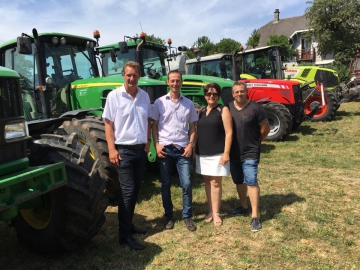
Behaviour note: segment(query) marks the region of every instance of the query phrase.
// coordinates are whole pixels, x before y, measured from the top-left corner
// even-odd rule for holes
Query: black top
[[[211,110],[206,117],[206,107],[200,111],[199,118],[197,125],[197,134],[196,155],[213,155],[220,154],[224,152],[225,140],[225,131],[222,119],[222,105],[218,105]]]
[[[228,104],[233,121],[233,141],[231,146],[230,155],[230,160],[235,161],[243,161],[247,159],[260,159],[260,155],[261,135],[259,123],[266,121],[267,119],[266,113],[262,106],[252,101],[251,101],[241,110],[237,109],[234,104],[235,101],[233,101]]]

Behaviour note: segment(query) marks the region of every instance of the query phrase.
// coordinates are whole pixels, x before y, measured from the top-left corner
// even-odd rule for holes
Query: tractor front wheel
[[[38,166],[60,162],[64,162],[66,169],[67,185],[61,187],[49,192],[42,196],[42,203],[27,209],[20,209],[18,216],[11,221],[12,225],[16,230],[19,242],[23,243],[30,249],[39,253],[51,253],[66,250],[74,250],[80,247],[96,235],[106,220],[104,213],[108,205],[108,198],[103,194],[106,186],[106,180],[101,177],[99,171],[99,162],[92,159],[89,152],[89,146],[80,144],[76,134],[73,133],[68,136],[60,136],[52,134],[43,134],[40,139],[31,142],[29,159],[31,166]]]
[[[95,159],[99,159],[100,163],[100,167],[99,169],[102,175],[107,178],[107,185],[105,193],[109,200],[111,205],[117,205],[120,192],[120,185],[118,180],[118,176],[116,167],[110,163],[109,156],[108,148],[105,136],[105,127],[103,119],[99,117],[92,116],[88,116],[83,119],[77,119],[75,118],[70,121],[64,121],[62,125],[58,129],[57,133],[65,135],[70,134],[74,132],[78,135],[78,140],[83,144],[90,145],[90,152],[94,160]]]
[[[266,113],[269,122],[270,128],[270,132],[265,140],[270,141],[280,141],[285,139],[287,135],[291,132],[293,119],[291,114],[287,108],[283,104],[277,103],[272,102],[262,105]]]
[[[317,107],[319,108],[311,119],[312,122],[321,121],[325,122],[330,121],[333,119],[338,108],[338,103],[337,103],[335,95],[329,91],[325,91],[324,95],[326,104],[322,106],[322,100],[321,93],[313,89],[309,89],[303,93],[303,97],[304,103],[305,114],[308,115]]]

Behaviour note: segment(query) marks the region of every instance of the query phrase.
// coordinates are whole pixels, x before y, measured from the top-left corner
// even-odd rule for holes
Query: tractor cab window
[[[276,71],[275,69],[276,65],[276,61],[270,62],[267,51],[257,51],[259,52],[250,53],[243,55],[243,69],[242,67],[243,73],[244,73],[248,74],[260,79],[263,78],[276,78]]]
[[[164,52],[149,49],[145,47],[144,49],[143,47],[143,61],[145,77],[147,77],[157,79],[161,77],[162,76],[166,76],[166,71],[165,67],[164,58],[165,57]]]
[[[93,57],[92,50],[84,47],[69,45],[64,45],[56,46],[50,43],[46,43],[45,46],[46,68],[47,72],[47,76],[50,76],[55,84],[59,88],[63,87],[66,85],[71,83],[76,80],[90,78],[94,77],[95,71],[94,73],[92,62]]]
[[[24,114],[27,121],[29,121],[41,118],[42,113],[41,104],[38,102],[39,96],[35,94],[35,87],[39,85],[38,81],[36,60],[33,54],[30,55],[20,54],[17,51],[15,47],[5,51],[5,67],[17,71],[20,76],[20,84],[22,91],[22,98],[24,106]],[[34,43],[33,46],[33,52],[34,50]]]
[[[143,65],[145,77],[153,78],[157,79],[161,77],[166,75],[166,71],[164,61],[164,56],[163,52],[150,49],[146,48],[142,48]],[[115,64],[111,59],[111,55],[110,52],[106,52],[102,53],[104,57],[103,58],[103,70],[106,76],[117,76],[121,75],[124,66],[126,62],[131,61],[136,61],[135,56],[135,47],[129,48],[127,53],[122,53],[118,50],[116,50],[116,60]]]

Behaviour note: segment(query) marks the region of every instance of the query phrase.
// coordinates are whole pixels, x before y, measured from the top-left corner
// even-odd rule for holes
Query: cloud
[[[49,1],[43,0],[13,0],[6,3],[0,3],[0,11],[2,15],[2,26],[0,30],[0,43],[18,36],[23,32],[31,33],[32,28],[37,28],[39,32],[61,32],[90,37],[95,29],[101,32],[100,44],[104,45],[121,41],[125,35],[130,36],[139,34],[142,30],[148,34],[152,34],[165,40],[172,38],[174,46],[185,45],[192,45],[200,36],[208,36],[212,42],[217,42],[224,38],[231,38],[239,41],[244,45],[253,30],[259,28],[273,19],[273,12],[278,7],[281,13],[280,18],[302,15],[306,7],[304,0],[285,1],[281,0],[255,0],[246,2],[227,0],[200,0],[196,1],[184,0],[171,1],[165,0],[87,0],[76,1],[72,0],[53,0]]]

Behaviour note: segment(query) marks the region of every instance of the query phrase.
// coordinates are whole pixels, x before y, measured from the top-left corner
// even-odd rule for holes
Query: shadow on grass
[[[286,206],[290,205],[297,202],[301,202],[305,201],[305,198],[299,196],[294,193],[287,194],[269,194],[260,196],[260,203],[259,210],[261,214],[261,220],[263,221],[273,219],[277,214],[281,213],[281,209]],[[238,197],[234,197],[227,200],[222,200],[221,205],[221,212],[225,214],[227,218],[228,217],[233,217],[229,214],[236,208],[240,206]],[[194,209],[200,208],[199,209],[208,207],[204,204],[200,204],[194,203]],[[249,202],[249,197],[248,200]]]
[[[0,261],[3,269],[38,269],[72,269],[76,270],[85,269],[146,269],[147,265],[151,263],[157,255],[162,252],[162,248],[157,244],[149,242],[143,242],[140,236],[134,236],[146,245],[146,249],[138,252],[132,250],[128,247],[123,245],[119,245],[118,240],[118,236],[117,213],[106,213],[107,221],[96,236],[90,241],[82,245],[79,250],[59,252],[51,254],[41,255],[28,250],[24,245],[20,244],[16,241],[16,237],[15,230],[6,229],[6,233],[7,237],[2,237],[2,243],[0,249]],[[145,221],[145,217],[137,217]]]
[[[262,144],[261,147],[261,153],[269,153],[277,148],[276,147],[276,146],[272,144],[266,143],[268,144]]]
[[[282,208],[290,205],[297,202],[304,202],[305,198],[301,197],[294,193],[291,193],[287,194],[268,194],[260,197],[260,213],[265,213],[261,215],[261,219],[264,221],[266,220],[273,219],[276,215],[280,213]]]
[[[345,117],[354,116],[360,116],[360,111],[356,112],[349,112],[340,110],[341,108],[340,106],[340,108],[335,114],[335,119],[334,117],[333,121],[337,121],[341,120]]]

